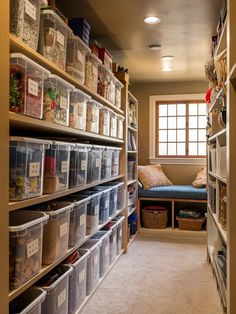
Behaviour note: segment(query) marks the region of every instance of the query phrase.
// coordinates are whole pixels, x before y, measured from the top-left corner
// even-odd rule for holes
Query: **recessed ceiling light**
[[[174,56],[169,56],[171,55],[167,56],[163,56],[162,59],[165,60],[173,60],[174,58]]]
[[[164,66],[164,67],[160,69],[164,72],[168,72],[173,70],[175,68],[168,66]]]
[[[161,48],[161,45],[155,44],[151,44],[153,45],[149,45],[149,49],[152,50],[156,51],[161,50],[162,46]]]
[[[149,17],[145,17],[144,20],[145,23],[152,24],[160,23],[161,21],[161,19],[155,16],[147,16]]]

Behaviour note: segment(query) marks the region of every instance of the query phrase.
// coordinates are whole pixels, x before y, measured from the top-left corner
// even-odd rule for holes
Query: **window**
[[[193,158],[206,157],[206,114],[207,106],[204,102],[195,100],[191,101],[156,102],[155,107],[155,123],[156,127],[155,142],[155,146],[156,158],[166,158],[170,157],[181,158]]]

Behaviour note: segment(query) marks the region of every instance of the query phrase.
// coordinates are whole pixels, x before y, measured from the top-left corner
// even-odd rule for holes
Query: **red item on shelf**
[[[104,48],[99,48],[99,57],[102,61],[105,66],[107,66],[111,71],[112,69],[112,57],[110,53]]]

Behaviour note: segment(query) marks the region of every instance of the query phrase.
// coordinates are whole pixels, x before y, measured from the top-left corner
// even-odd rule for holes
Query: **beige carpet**
[[[142,231],[130,247],[129,252],[121,257],[92,297],[83,309],[82,314],[195,314],[215,314],[222,313],[219,299],[214,278],[212,274],[211,267],[206,261],[206,251],[205,238],[201,237],[184,236],[178,232],[173,234]]]

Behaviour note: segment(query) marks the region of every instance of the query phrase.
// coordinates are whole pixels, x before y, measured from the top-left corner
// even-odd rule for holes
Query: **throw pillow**
[[[155,186],[163,186],[172,185],[171,181],[167,178],[162,169],[160,164],[156,164],[158,165],[138,166],[138,177],[142,184],[144,189],[148,189]]]
[[[192,183],[193,187],[197,188],[206,187],[206,182],[207,178],[206,180],[207,175],[206,172],[206,168],[203,168],[202,170],[198,172],[193,182]]]

